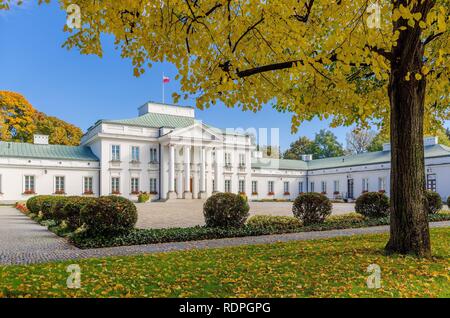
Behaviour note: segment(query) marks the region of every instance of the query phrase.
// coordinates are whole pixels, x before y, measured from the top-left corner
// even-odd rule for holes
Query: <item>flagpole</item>
[[[164,78],[164,71],[162,74],[162,102],[164,105],[165,101],[165,89],[164,85],[165,87]]]

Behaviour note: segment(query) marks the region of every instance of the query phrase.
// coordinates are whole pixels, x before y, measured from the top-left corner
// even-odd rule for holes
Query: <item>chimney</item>
[[[302,160],[306,162],[308,162],[312,160],[313,159],[313,155],[311,154],[303,154],[305,155],[301,155],[301,160]]]
[[[41,145],[48,145],[49,143],[49,137],[48,135],[44,135],[36,134],[32,137],[34,137],[34,144]]]

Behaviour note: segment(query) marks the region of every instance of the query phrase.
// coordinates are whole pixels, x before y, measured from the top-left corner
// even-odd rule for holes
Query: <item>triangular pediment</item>
[[[222,134],[219,129],[212,128],[202,123],[195,123],[195,124],[187,127],[176,129],[169,133],[167,137],[171,138],[184,139],[212,141],[214,140],[219,141],[223,140]]]

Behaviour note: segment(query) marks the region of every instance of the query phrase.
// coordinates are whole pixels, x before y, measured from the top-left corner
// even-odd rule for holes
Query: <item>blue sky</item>
[[[166,85],[166,102],[172,102],[171,94],[179,91],[179,84],[173,79],[177,73],[176,68],[168,63],[156,64],[140,78],[135,78],[132,74],[131,61],[120,58],[119,52],[114,49],[111,39],[106,38],[104,42],[104,57],[80,55],[76,50],[68,51],[61,46],[66,36],[62,30],[66,19],[65,14],[53,0],[52,5],[44,5],[39,8],[35,5],[27,4],[22,8],[16,8],[8,12],[0,12],[0,90],[9,90],[21,93],[39,110],[51,115],[56,116],[74,124],[85,130],[98,119],[115,119],[135,117],[137,113],[137,107],[150,100],[161,102],[162,98],[161,85],[163,71],[172,81]],[[196,110],[196,117],[211,125],[223,128],[238,127],[245,128],[279,128],[281,149],[286,149],[292,141],[303,135],[313,138],[320,129],[328,128],[329,121],[315,120],[301,124],[298,134],[292,135],[290,131],[290,113],[279,113],[268,106],[258,113],[244,112],[237,108],[233,109],[218,104],[205,111]],[[337,136],[340,142],[345,144],[345,135],[350,129],[346,127],[331,129]],[[195,105],[194,101],[183,100],[180,105]]]

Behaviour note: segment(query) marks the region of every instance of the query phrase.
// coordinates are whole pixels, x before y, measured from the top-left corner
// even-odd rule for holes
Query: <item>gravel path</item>
[[[72,246],[63,239],[50,232],[13,208],[9,207],[0,207],[0,264],[29,264],[53,261],[114,256],[135,255],[150,253],[199,249],[217,248],[244,245],[250,245],[329,238],[365,234],[372,234],[385,233],[389,231],[389,226],[381,226],[365,228],[296,233],[276,235],[198,241],[129,246],[82,250]],[[450,226],[450,221],[430,223],[431,228]]]
[[[166,202],[160,202],[140,203],[136,204],[138,211],[138,216],[137,228],[160,228],[201,226],[204,225],[203,206],[204,200],[170,200]],[[257,215],[292,216],[292,202],[253,202],[249,201],[250,211],[250,216]],[[333,203],[332,215],[338,215],[354,212],[354,203]]]

